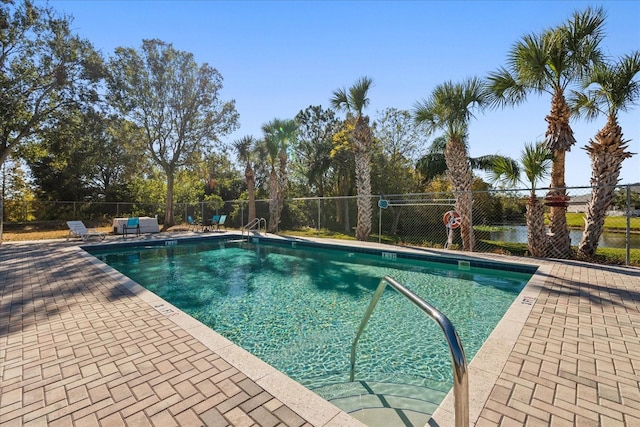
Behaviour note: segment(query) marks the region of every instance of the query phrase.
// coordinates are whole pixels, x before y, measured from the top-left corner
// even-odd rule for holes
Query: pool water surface
[[[531,276],[525,273],[474,268],[459,270],[457,266],[423,261],[384,258],[379,255],[315,248],[294,248],[280,245],[239,243],[215,241],[165,246],[124,248],[90,251],[98,258],[245,349],[307,387],[316,390],[328,385],[349,382],[350,344],[381,277],[391,276],[443,312],[454,324],[462,341],[468,361],[474,356]],[[387,289],[378,304],[358,345],[356,380],[422,386],[445,391],[452,386],[452,371],[449,351],[439,327],[427,316],[394,290]]]

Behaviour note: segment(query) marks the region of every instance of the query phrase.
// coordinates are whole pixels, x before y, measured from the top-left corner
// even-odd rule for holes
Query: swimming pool
[[[360,321],[381,278],[387,274],[402,283],[446,314],[457,328],[469,361],[473,357],[530,277],[532,272],[498,270],[464,265],[437,263],[425,256],[411,256],[375,250],[340,250],[322,248],[297,242],[249,244],[222,240],[185,243],[174,241],[168,246],[130,247],[89,250],[97,257],[198,320],[327,399],[340,396],[349,377],[350,346]],[[450,355],[441,332],[435,323],[395,291],[388,289],[381,299],[360,341],[355,380],[368,383],[400,384],[440,391],[441,397],[452,385]]]

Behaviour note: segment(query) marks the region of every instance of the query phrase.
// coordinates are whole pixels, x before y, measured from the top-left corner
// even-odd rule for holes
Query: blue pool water
[[[346,382],[349,378],[350,347],[360,321],[382,276],[391,276],[443,312],[452,321],[460,336],[469,362],[473,357],[529,279],[532,274],[479,268],[460,270],[457,266],[417,260],[383,258],[380,253],[370,254],[329,249],[285,246],[276,244],[235,243],[216,240],[171,246],[139,247],[91,250],[93,255],[307,387],[313,389]],[[424,386],[445,391],[452,386],[451,359],[442,332],[433,320],[392,289],[387,289],[380,300],[358,345],[356,380]]]

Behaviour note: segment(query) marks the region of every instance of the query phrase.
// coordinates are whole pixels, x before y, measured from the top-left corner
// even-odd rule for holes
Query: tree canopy
[[[0,2],[0,99],[0,165],[22,143],[38,133],[42,125],[56,112],[97,98],[97,84],[103,76],[102,60],[89,41],[82,39],[71,31],[72,18],[65,16],[58,16],[52,8],[36,5],[30,1],[21,2],[16,6],[11,2]]]
[[[143,130],[143,140],[148,154],[165,172],[167,180],[165,226],[173,226],[173,188],[174,174],[182,167],[197,161],[208,152],[221,137],[235,130],[239,122],[234,101],[223,101],[219,98],[222,87],[222,77],[216,69],[207,64],[198,65],[191,53],[177,50],[169,43],[155,40],[144,40],[140,50],[119,47],[109,62],[110,73],[108,81],[110,101],[125,117]]]

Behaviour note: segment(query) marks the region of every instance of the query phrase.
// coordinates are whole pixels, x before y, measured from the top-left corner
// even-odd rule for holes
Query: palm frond
[[[516,77],[504,68],[500,68],[498,71],[490,73],[487,79],[488,80],[489,100],[491,106],[502,108],[506,106],[514,106],[522,103],[526,98],[526,89],[522,84],[517,81]]]
[[[264,134],[263,143],[262,147],[267,155],[270,164],[274,165],[278,156],[280,149],[280,139],[278,135],[278,130],[281,123],[281,119],[274,119],[262,125],[262,130]]]
[[[581,94],[573,93],[569,100],[573,110],[580,108],[579,115],[586,115],[588,119],[592,119],[601,113],[611,116],[617,115],[618,111],[626,111],[637,103],[640,96],[640,81],[637,77],[640,73],[640,52],[636,51],[621,58],[618,62],[611,64],[600,64],[594,67],[585,82],[586,89]]]
[[[489,181],[496,183],[501,183],[514,188],[520,180],[520,169],[517,162],[507,157],[493,155],[495,156],[487,156],[485,166]]]
[[[599,107],[599,103],[597,99],[597,95],[592,91],[579,92],[577,91],[571,91],[567,100],[573,115],[578,118],[583,118],[588,121],[592,121],[602,113],[602,111]]]
[[[563,43],[567,48],[572,68],[577,72],[577,77],[583,77],[587,75],[592,67],[603,62],[603,54],[599,46],[604,36],[604,23],[606,19],[606,13],[602,7],[595,8],[589,7],[582,11],[575,11],[571,19],[561,28],[564,39]]]
[[[554,68],[558,72],[558,67],[550,64],[552,61],[551,57],[556,40],[554,33],[550,31],[546,31],[541,34],[532,34],[524,36],[522,40],[516,43],[509,55],[508,61],[513,74],[516,74],[518,83],[523,87],[536,93],[543,93],[549,86],[554,87],[554,74],[550,68]]]
[[[473,158],[470,158],[470,163],[472,168],[478,170],[489,172],[493,169],[494,165],[498,162],[508,166],[512,170],[519,170],[517,161],[506,156],[498,155],[485,155],[477,157]]]
[[[640,51],[636,51],[623,57],[614,68],[615,94],[612,98],[612,102],[619,111],[627,111],[630,107],[635,105],[640,97],[640,80],[637,78],[640,73]]]
[[[417,160],[416,169],[421,175],[425,184],[434,178],[444,174],[447,169],[445,158],[443,153],[430,153]]]
[[[235,150],[237,154],[239,159],[243,161],[248,163],[250,160],[251,154],[254,149],[256,143],[254,137],[248,135],[234,141],[232,145]]]
[[[333,108],[339,111],[350,111],[349,99],[346,88],[339,88],[334,91],[332,96],[330,102]]]
[[[428,154],[440,154],[444,155],[444,154],[448,140],[446,137],[442,136],[437,136],[432,142],[427,151]]]
[[[420,101],[415,103],[413,108],[413,112],[414,122],[418,125],[423,126],[429,136],[438,126],[437,118],[434,110],[435,108],[431,100],[424,99]]]
[[[538,182],[548,177],[550,174],[551,165],[553,160],[553,153],[544,142],[539,142],[535,144],[526,144],[520,159],[524,172],[532,188],[536,188]]]
[[[284,138],[289,140],[294,138],[297,131],[298,127],[295,121],[296,120],[289,119],[285,120],[280,121],[278,130]]]
[[[364,109],[369,105],[370,101],[368,97],[368,93],[370,89],[373,85],[373,80],[370,78],[365,76],[358,79],[354,85],[349,88],[349,103],[352,109],[357,112],[358,115],[361,115]]]
[[[466,133],[470,119],[474,117],[474,111],[482,111],[489,104],[489,97],[485,83],[477,77],[472,77],[460,83],[454,83],[450,81],[445,82],[435,87],[430,97],[414,106],[414,117],[417,123],[425,124],[430,133],[437,129],[442,129],[448,138],[454,137],[462,139],[466,138]]]

